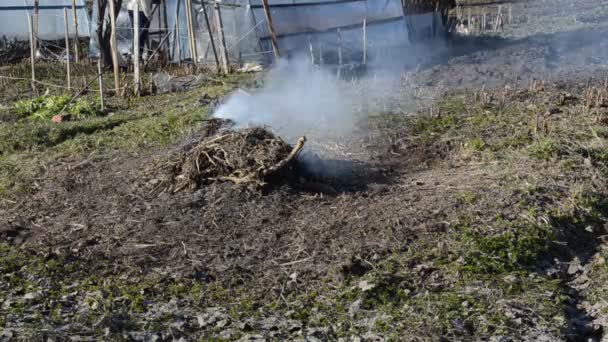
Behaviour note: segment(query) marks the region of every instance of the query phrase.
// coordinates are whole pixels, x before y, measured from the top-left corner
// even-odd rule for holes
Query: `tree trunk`
[[[105,30],[104,28],[104,24],[106,17],[106,9],[109,8],[108,3],[109,0],[98,0],[98,16],[97,20],[98,24],[96,33],[100,51],[101,56],[99,57],[104,61],[104,66],[108,66],[112,65],[112,57],[110,44],[111,34],[111,28],[109,24],[105,25]],[[113,0],[116,1],[114,17],[117,18],[122,4],[122,0]]]

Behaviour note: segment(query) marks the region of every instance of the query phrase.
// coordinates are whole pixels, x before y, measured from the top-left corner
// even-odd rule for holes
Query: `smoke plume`
[[[225,103],[214,113],[215,117],[230,119],[236,122],[238,126],[261,125],[267,125],[280,134],[290,137],[312,131],[322,131],[328,134],[346,134],[353,129],[354,121],[353,113],[355,109],[356,102],[340,84],[340,80],[333,73],[312,65],[304,57],[288,61],[283,59],[266,75],[263,87],[252,91],[251,93],[240,90],[231,94]]]

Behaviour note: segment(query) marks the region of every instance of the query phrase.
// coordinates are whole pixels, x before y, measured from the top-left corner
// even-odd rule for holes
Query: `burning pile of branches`
[[[306,140],[303,136],[293,148],[281,139],[262,127],[256,127],[239,130],[226,130],[188,145],[173,166],[173,191],[175,192],[187,189],[194,190],[206,183],[221,181],[229,181],[237,184],[252,185],[256,187],[264,186],[268,177],[280,171],[299,155]]]

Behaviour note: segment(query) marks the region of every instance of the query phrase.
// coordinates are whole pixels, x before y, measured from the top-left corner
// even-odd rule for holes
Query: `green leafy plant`
[[[83,99],[78,100],[70,103],[71,97],[68,95],[54,96],[50,96],[42,96],[29,100],[18,101],[15,105],[16,111],[22,117],[37,120],[49,120],[55,115],[61,114],[61,112],[65,107],[65,113],[70,115],[77,119],[80,119],[85,117],[96,116],[100,114],[100,109],[96,103]]]

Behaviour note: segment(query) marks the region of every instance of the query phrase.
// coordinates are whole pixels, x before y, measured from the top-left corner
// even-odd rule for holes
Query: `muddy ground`
[[[267,188],[254,190],[227,182],[208,184],[196,190],[174,192],[164,187],[166,161],[207,127],[208,103],[236,86],[252,84],[248,76],[220,80],[182,94],[158,95],[127,104],[116,102],[113,116],[58,126],[13,122],[8,98],[3,110],[1,167],[0,244],[0,323],[4,340],[266,340],[488,340],[601,341],[605,331],[608,269],[604,241],[608,211],[608,139],[607,33],[605,1],[533,1],[513,3],[514,23],[500,33],[456,38],[415,71],[405,70],[393,96],[409,105],[387,105],[360,122],[356,133],[346,138],[309,140],[307,153],[317,152],[320,156],[303,158],[290,168],[292,178],[274,179]]]

